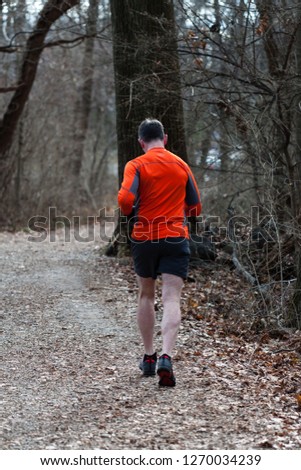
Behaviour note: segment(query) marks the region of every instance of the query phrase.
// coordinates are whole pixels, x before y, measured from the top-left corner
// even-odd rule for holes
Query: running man
[[[174,348],[181,319],[180,301],[183,284],[187,276],[189,257],[189,237],[186,216],[198,216],[201,211],[200,195],[193,175],[189,167],[182,159],[165,149],[168,138],[160,121],[153,119],[145,119],[140,125],[138,131],[138,140],[145,154],[128,162],[125,167],[123,181],[118,196],[118,203],[124,215],[130,215],[134,208],[135,222],[131,236],[131,242],[134,265],[139,287],[137,319],[145,350],[140,368],[145,376],[152,376],[156,374],[157,358],[153,343],[155,320],[155,285],[158,274],[162,274],[162,291],[163,313],[161,326],[162,338],[162,352],[159,358],[157,372],[159,376],[159,385],[173,387],[176,383],[173,371],[171,355]]]

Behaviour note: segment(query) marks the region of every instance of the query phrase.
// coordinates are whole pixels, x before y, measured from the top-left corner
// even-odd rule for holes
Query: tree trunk
[[[119,172],[119,184],[122,180],[124,167],[127,161],[139,155],[141,151],[137,139],[137,129],[140,122],[147,117],[153,117],[161,120],[169,136],[168,148],[187,161],[184,127],[183,109],[180,78],[173,4],[173,0],[165,0],[158,2],[151,0],[111,0],[115,78],[117,125]]]
[[[301,117],[300,100],[296,100],[295,124],[296,144],[296,160],[295,185],[298,185],[299,189],[298,194],[298,203],[299,211],[297,220],[299,231],[299,251],[297,263],[297,279],[293,299],[293,308],[289,313],[288,323],[294,327],[300,329],[301,327],[301,254],[300,231],[301,223],[300,216],[301,192],[300,188],[301,184]],[[297,70],[297,74],[301,77],[301,7],[299,7],[298,22],[298,28],[296,34],[296,48]]]
[[[12,145],[15,132],[20,118],[34,82],[40,57],[43,50],[45,39],[52,25],[56,21],[70,9],[79,3],[79,0],[48,0],[40,13],[35,29],[27,40],[25,53],[22,64],[21,72],[18,81],[18,87],[11,99],[0,125],[0,198],[4,194],[5,190],[10,183],[12,176],[14,166],[14,162],[9,155],[9,151]]]
[[[298,198],[297,205],[299,209],[298,218],[299,225],[301,225],[301,167],[301,106],[300,93],[298,93],[297,98],[295,102],[296,109],[295,110],[295,125],[296,147],[296,153],[295,176],[295,184],[297,184],[296,193]],[[299,6],[298,24],[296,34],[296,48],[297,74],[300,78],[301,74],[301,6]]]
[[[113,50],[116,98],[116,112],[118,147],[118,163],[119,185],[122,181],[124,168],[126,162],[142,153],[138,140],[137,130],[141,121],[148,117],[152,117],[161,120],[169,137],[168,149],[187,161],[184,127],[183,105],[181,94],[181,87],[173,2],[172,0],[155,1],[151,0],[110,0],[111,7],[113,34]],[[126,224],[118,223],[112,242],[107,250],[107,254],[119,254],[126,252],[124,243],[119,243],[120,237],[127,238],[123,232],[122,227],[126,230]]]
[[[256,4],[260,17],[260,21],[257,30],[257,34],[262,36],[263,45],[267,61],[267,71],[271,81],[274,85],[276,91],[274,100],[270,104],[270,121],[269,134],[263,135],[273,159],[273,179],[272,190],[273,208],[278,226],[285,231],[285,226],[293,220],[297,214],[297,208],[296,193],[294,185],[294,164],[292,156],[291,147],[292,132],[291,93],[292,87],[290,82],[284,79],[287,75],[291,61],[294,41],[294,33],[283,35],[279,37],[279,29],[277,26],[277,9],[275,3],[271,0],[256,0]]]
[[[260,15],[260,27],[264,36],[264,47],[267,57],[270,74],[274,77],[278,77],[280,68],[279,62],[280,56],[280,52],[275,40],[275,33],[273,25],[273,0],[256,0],[256,5]]]
[[[14,199],[15,201],[14,208],[17,214],[20,215],[21,209],[21,194],[23,175],[23,169],[24,163],[23,159],[24,137],[24,130],[26,118],[26,106],[20,119],[17,127],[16,134],[17,147],[16,150],[16,163],[15,186],[15,190]],[[26,31],[26,0],[18,0],[17,7],[17,11],[18,15],[15,19],[14,24],[14,31],[15,35],[21,32]],[[21,64],[19,56],[17,54],[16,61],[16,76],[18,76]],[[22,34],[18,41],[23,43],[22,38]]]
[[[86,35],[88,36],[85,42],[85,50],[82,67],[82,76],[83,84],[81,89],[79,92],[79,96],[75,112],[75,117],[76,121],[73,128],[77,129],[75,137],[76,142],[73,159],[72,160],[72,174],[75,179],[75,184],[80,188],[79,180],[85,148],[85,141],[88,128],[92,97],[94,65],[93,58],[95,39],[93,36],[95,36],[97,30],[98,14],[98,8],[99,0],[89,0],[89,4],[87,18]]]
[[[301,250],[299,247],[299,252],[297,264],[297,279],[294,292],[293,299],[293,308],[291,308],[286,319],[286,324],[293,327],[297,329],[301,329]]]

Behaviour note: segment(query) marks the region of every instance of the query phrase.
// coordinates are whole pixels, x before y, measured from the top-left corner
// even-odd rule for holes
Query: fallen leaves
[[[204,266],[191,272],[194,282],[186,283],[183,292],[182,307],[183,317],[173,358],[177,384],[174,390],[160,390],[156,378],[143,378],[137,366],[142,353],[141,341],[136,324],[137,285],[131,262],[123,263],[105,257],[95,258],[85,246],[69,246],[64,250],[43,244],[34,257],[23,238],[18,235],[18,250],[10,250],[14,234],[9,234],[10,243],[1,246],[0,255],[9,256],[10,264],[5,264],[2,274],[5,285],[3,319],[6,354],[4,364],[3,449],[20,449],[141,449],[145,448],[158,449],[246,449],[251,448],[300,449],[300,405],[301,395],[300,332],[283,332],[273,329],[257,332],[252,327],[254,295],[236,275],[225,266]],[[162,317],[161,282],[159,278],[156,302],[156,348],[161,349],[160,321]],[[27,266],[25,272],[19,273],[19,265]],[[41,281],[46,272],[47,280],[41,288]]]

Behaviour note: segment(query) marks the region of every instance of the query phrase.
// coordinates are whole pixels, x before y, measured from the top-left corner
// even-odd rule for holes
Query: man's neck
[[[158,139],[159,140],[154,140],[150,142],[145,144],[144,151],[145,152],[146,152],[154,148],[165,148],[164,143],[162,140]]]

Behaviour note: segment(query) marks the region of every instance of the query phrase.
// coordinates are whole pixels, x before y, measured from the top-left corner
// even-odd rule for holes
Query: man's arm
[[[118,195],[118,204],[122,211],[124,215],[128,215],[132,212],[134,204],[138,194],[139,182],[139,171],[133,163],[134,162],[130,161],[125,165],[124,176],[123,181],[120,189]]]
[[[189,168],[188,176],[188,180],[186,186],[185,210],[186,215],[190,217],[193,216],[197,216],[201,213],[202,207],[199,191],[194,177],[190,169]]]

